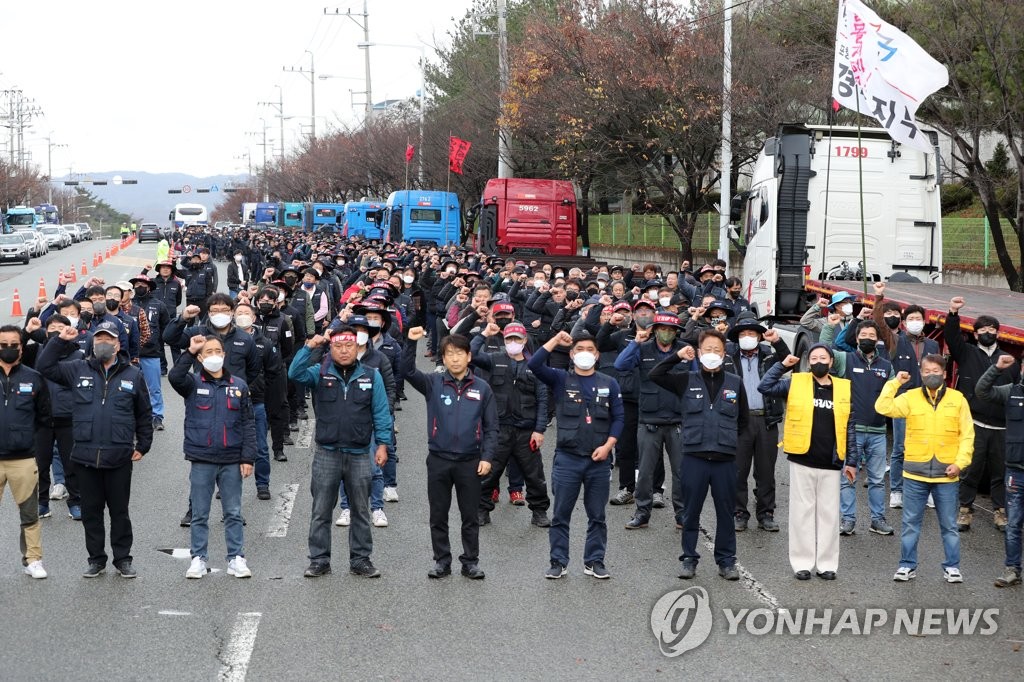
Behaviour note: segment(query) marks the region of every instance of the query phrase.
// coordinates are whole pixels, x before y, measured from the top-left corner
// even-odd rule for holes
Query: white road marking
[[[741,564],[737,562],[736,567],[740,574],[742,583],[746,589],[754,593],[758,600],[762,602],[775,611],[786,610],[781,605],[777,597],[773,594],[761,583]],[[710,533],[701,525],[699,529],[704,546],[713,552],[714,550],[714,542]]]
[[[191,612],[178,611],[174,610],[162,610],[157,612],[159,615],[174,616],[188,616],[192,615]]]
[[[298,443],[298,447],[302,449],[310,449],[312,439],[315,429],[315,419],[311,418],[304,421],[303,425],[300,428]]]
[[[287,536],[288,529],[292,513],[295,500],[299,487],[297,483],[285,485],[281,493],[279,493],[274,516],[269,525],[266,533],[266,537],[271,538],[282,538]]]
[[[238,613],[231,633],[230,638],[218,655],[221,665],[217,678],[222,682],[241,682],[245,680],[249,663],[254,647],[260,620],[262,614],[258,612]]]

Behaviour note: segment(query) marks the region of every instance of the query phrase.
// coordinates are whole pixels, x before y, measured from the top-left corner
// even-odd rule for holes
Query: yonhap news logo
[[[863,636],[879,633],[887,633],[893,636],[992,636],[998,632],[1000,610],[996,608],[855,608],[837,609],[813,607],[801,608],[721,609],[718,613],[724,620],[726,637],[742,634],[753,636]],[[669,591],[653,605],[650,617],[650,626],[662,654],[667,657],[677,657],[702,645],[711,635],[715,618],[707,591],[698,585],[682,590]]]

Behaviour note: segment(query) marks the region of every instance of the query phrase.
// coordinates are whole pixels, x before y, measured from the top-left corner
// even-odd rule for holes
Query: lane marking
[[[259,612],[238,613],[228,641],[222,650],[218,652],[218,659],[221,663],[217,679],[223,682],[241,682],[245,680],[249,663],[254,647],[261,615],[260,611]]]
[[[740,574],[742,584],[747,590],[752,592],[758,600],[765,604],[774,611],[786,610],[781,605],[777,597],[768,590],[766,586],[759,581],[741,564],[737,562],[736,567]],[[714,551],[714,542],[712,536],[705,527],[701,524],[699,528],[704,546],[712,552]]]
[[[311,447],[311,443],[315,429],[315,418],[306,419],[300,428],[297,448],[308,449]]]
[[[274,516],[269,525],[265,536],[269,538],[282,538],[287,536],[289,526],[295,500],[299,487],[298,483],[292,483],[284,486],[283,490],[279,493]]]
[[[192,615],[191,612],[178,611],[174,610],[162,610],[158,611],[158,615],[175,616],[188,616]]]

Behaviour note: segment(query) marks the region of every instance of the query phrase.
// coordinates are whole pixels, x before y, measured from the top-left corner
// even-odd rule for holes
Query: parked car
[[[83,237],[84,240],[90,240],[94,239],[94,235],[90,225],[87,223],[76,223],[79,232]]]
[[[31,257],[39,257],[48,252],[48,249],[45,240],[42,235],[32,229],[21,229],[16,231],[22,235],[29,245],[30,253]]]
[[[78,228],[76,224],[64,224],[61,226],[72,238],[73,242],[77,243],[83,240],[83,235],[80,234]]]
[[[4,262],[13,261],[19,261],[23,264],[29,264],[31,258],[29,245],[22,235],[17,232],[0,235],[0,261]]]
[[[66,246],[69,246],[74,243],[74,240],[71,234],[70,235],[64,226],[58,226]]]
[[[57,225],[45,225],[39,231],[46,240],[49,247],[61,250],[65,248],[71,244],[71,237]]]
[[[139,243],[149,240],[155,241],[159,241],[164,238],[157,224],[155,223],[143,223],[140,227],[137,238]]]

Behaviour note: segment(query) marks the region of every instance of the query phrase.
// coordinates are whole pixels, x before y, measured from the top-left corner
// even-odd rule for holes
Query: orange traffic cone
[[[23,314],[21,306],[19,291],[15,288],[13,296],[13,305],[11,315],[13,317],[21,317]]]
[[[39,287],[39,298],[47,298],[48,295],[46,290],[45,279],[41,276]]]
[[[105,251],[104,258],[105,259],[109,259],[111,255],[111,250],[109,246]]]
[[[81,273],[79,273],[83,276],[87,275],[86,261],[83,257],[82,262],[81,269]],[[74,270],[72,267],[72,271]],[[94,265],[95,267],[95,262]]]
[[[69,271],[70,275],[70,281],[73,283],[77,283],[77,276],[75,268],[73,262],[72,265]]]

